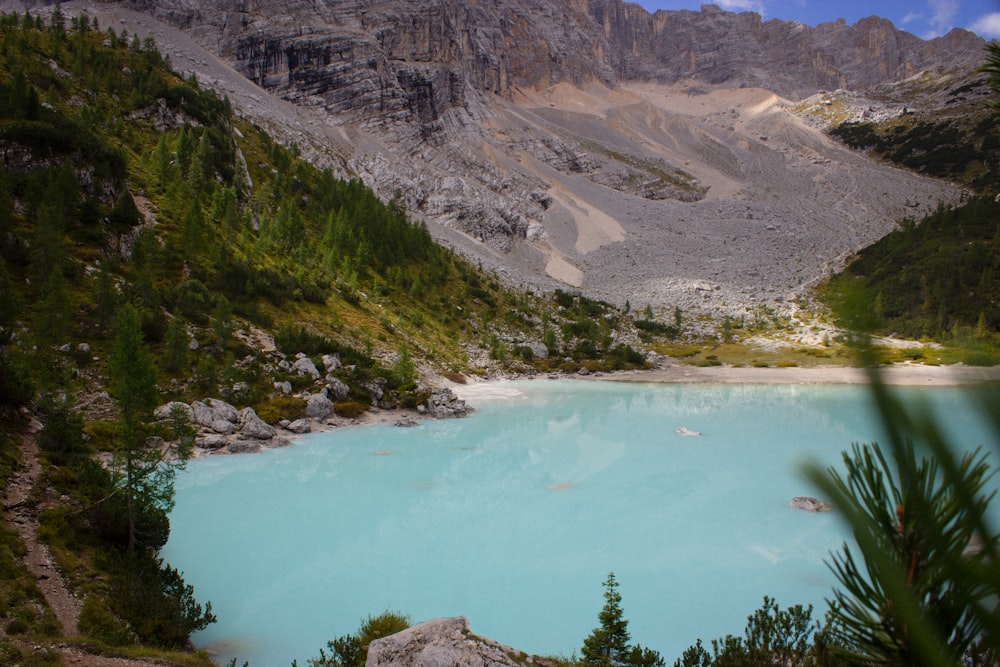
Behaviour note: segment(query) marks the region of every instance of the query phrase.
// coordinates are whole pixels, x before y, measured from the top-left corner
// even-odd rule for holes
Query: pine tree
[[[604,595],[605,603],[598,617],[600,624],[585,640],[582,649],[582,664],[605,667],[625,665],[629,663],[630,648],[629,643],[628,621],[624,617],[617,581],[613,572],[608,575],[603,585],[605,589]]]
[[[176,373],[185,366],[187,359],[187,352],[189,343],[185,325],[183,320],[179,315],[175,315],[168,324],[165,337],[166,353],[164,360],[164,369],[170,373]]]
[[[125,494],[128,520],[128,537],[127,552],[132,553],[136,546],[136,521],[142,488],[143,478],[153,474],[159,455],[151,456],[146,444],[146,424],[151,421],[157,398],[153,361],[142,338],[139,313],[129,304],[125,304],[117,313],[115,325],[115,339],[110,361],[110,388],[120,410],[121,428],[115,456],[117,477]]]
[[[120,415],[120,429],[114,453],[112,472],[117,493],[124,493],[128,526],[127,554],[134,553],[142,537],[141,517],[165,516],[173,506],[173,482],[177,471],[184,467],[191,454],[192,438],[183,437],[179,414],[171,414],[173,432],[177,440],[170,449],[149,445],[150,425],[158,398],[155,373],[152,358],[142,338],[139,313],[131,304],[125,304],[117,313],[114,330],[115,334],[109,369],[111,393],[118,404]],[[151,544],[155,549],[163,544]]]

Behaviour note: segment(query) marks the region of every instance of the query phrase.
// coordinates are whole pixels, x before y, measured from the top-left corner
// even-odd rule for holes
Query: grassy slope
[[[1000,328],[1000,205],[992,200],[1000,188],[1000,132],[996,118],[984,104],[986,83],[983,77],[972,77],[936,93],[946,99],[942,107],[930,112],[912,112],[883,123],[843,123],[831,133],[849,145],[905,167],[930,175],[962,182],[979,195],[960,207],[941,209],[923,220],[902,220],[898,230],[860,252],[843,272],[833,278],[823,291],[823,299],[834,308],[843,324],[865,327],[877,333],[938,340],[965,352],[948,357],[972,363],[998,363],[1000,344],[996,333]]]

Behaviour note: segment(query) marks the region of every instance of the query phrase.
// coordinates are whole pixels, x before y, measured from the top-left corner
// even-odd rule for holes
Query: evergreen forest
[[[968,350],[964,362],[991,366],[999,362],[997,333],[1000,327],[1000,206],[995,199],[1000,191],[1000,172],[996,167],[1000,152],[1000,123],[996,101],[1000,85],[998,49],[991,42],[984,53],[985,64],[973,80],[948,91],[948,101],[957,107],[933,114],[910,113],[883,123],[844,123],[830,133],[855,148],[907,168],[964,184],[971,194],[958,206],[942,206],[924,219],[901,218],[895,231],[863,250],[823,289],[823,298],[839,316],[841,324],[885,335],[937,341]],[[989,91],[993,97],[974,96],[975,103],[959,102],[981,88]]]

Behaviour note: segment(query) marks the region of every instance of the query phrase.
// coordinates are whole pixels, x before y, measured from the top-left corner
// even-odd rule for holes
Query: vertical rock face
[[[377,128],[407,126],[409,135],[432,141],[435,133],[448,126],[445,116],[450,109],[459,112],[452,125],[482,118],[489,106],[482,95],[510,98],[516,85],[541,88],[564,82],[580,85],[592,80],[611,85],[631,80],[676,81],[689,78],[704,83],[760,86],[787,97],[803,97],[825,88],[859,89],[903,79],[923,70],[946,65],[973,65],[981,60],[982,39],[960,29],[927,42],[895,28],[888,20],[870,17],[848,26],[843,20],[812,27],[781,20],[763,21],[757,13],[728,13],[711,4],[699,10],[659,11],[651,15],[637,4],[615,0],[368,0],[262,2],[251,0],[132,0],[127,4],[185,28],[209,47],[231,60],[248,78],[283,97],[326,109],[339,123],[360,122]]]
[[[613,0],[591,0],[590,11],[611,47],[609,56],[616,75],[623,80],[644,79],[672,82],[687,78],[711,84],[735,83],[763,87],[787,97],[804,97],[820,89],[843,88],[857,90],[883,83],[900,81],[924,70],[947,66],[974,66],[982,60],[982,40],[972,33],[956,29],[943,37],[927,41],[896,29],[890,21],[872,16],[850,25],[841,20],[812,27],[788,21],[775,20],[763,21],[757,13],[727,13],[712,5],[703,5],[701,10],[658,11],[651,16],[640,7]]]

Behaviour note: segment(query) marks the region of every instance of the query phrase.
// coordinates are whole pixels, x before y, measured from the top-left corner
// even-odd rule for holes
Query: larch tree
[[[143,340],[139,314],[131,304],[125,304],[118,311],[115,323],[115,336],[110,362],[110,388],[120,410],[120,429],[114,453],[112,472],[117,492],[124,493],[128,526],[127,553],[133,553],[140,541],[139,517],[154,511],[169,512],[173,505],[173,483],[177,470],[182,467],[191,455],[191,438],[180,438],[175,446],[169,449],[153,445],[150,438],[153,412],[158,400],[155,371],[152,358]]]
[[[603,584],[605,603],[598,617],[600,624],[584,641],[582,649],[582,663],[586,665],[605,666],[617,666],[629,664],[630,652],[628,622],[624,615],[621,603],[621,596],[618,590],[618,583],[612,571]]]

